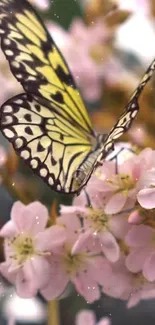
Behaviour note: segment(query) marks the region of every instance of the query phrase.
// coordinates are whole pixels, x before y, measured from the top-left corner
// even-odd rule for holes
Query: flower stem
[[[48,304],[48,325],[58,325],[60,324],[59,309],[59,304],[57,300],[52,300],[54,301],[49,301]]]

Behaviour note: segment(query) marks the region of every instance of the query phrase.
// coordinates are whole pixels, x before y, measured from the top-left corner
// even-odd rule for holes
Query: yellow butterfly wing
[[[8,61],[13,74],[22,85],[25,91],[32,94],[35,94],[48,100],[54,108],[70,121],[74,120],[84,131],[94,135],[91,123],[82,99],[66,63],[59,51],[53,40],[49,34],[35,11],[27,0],[0,0],[0,24],[1,46]]]
[[[6,138],[12,143],[16,151],[34,171],[36,173],[52,188],[56,191],[69,193],[73,193],[77,191],[77,186],[73,186],[75,185],[76,172],[81,164],[92,151],[92,146],[86,135],[73,123],[72,124],[63,118],[55,109],[51,110],[48,106],[48,101],[44,100],[41,104],[41,99],[36,96],[35,99],[30,95],[26,94],[20,94],[9,100],[1,107],[0,116],[1,126],[1,130]]]

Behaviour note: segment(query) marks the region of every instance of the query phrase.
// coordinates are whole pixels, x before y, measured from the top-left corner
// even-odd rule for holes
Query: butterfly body
[[[60,52],[36,12],[27,0],[1,0],[0,5],[0,32],[2,49],[8,61],[13,74],[21,84],[25,92],[14,97],[2,105],[0,113],[0,128],[5,137],[11,142],[17,153],[33,170],[39,176],[55,191],[66,193],[79,193],[86,184],[97,166],[101,164],[106,156],[114,147],[114,141],[128,130],[139,109],[138,99],[145,85],[151,77],[155,67],[154,61],[147,70],[141,82],[132,96],[124,111],[108,135],[96,135],[93,129],[86,109],[81,96],[68,67]]]

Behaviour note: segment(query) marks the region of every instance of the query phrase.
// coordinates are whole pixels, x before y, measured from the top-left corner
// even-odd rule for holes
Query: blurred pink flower
[[[109,317],[105,317],[101,318],[99,322],[96,322],[96,318],[94,312],[90,310],[82,310],[76,314],[76,320],[75,325],[89,325],[87,324],[92,325],[110,325],[111,323],[110,319]]]
[[[65,237],[64,229],[58,225],[45,229],[48,219],[48,212],[45,206],[36,201],[26,206],[19,201],[13,204],[11,212],[11,220],[4,225],[0,232],[0,236],[4,237],[4,248],[6,261],[0,264],[0,268],[1,274],[11,282],[15,284],[17,292],[21,297],[29,297],[33,296],[37,293],[38,289],[43,287],[48,282],[50,274],[50,266],[47,258],[50,254],[51,249],[63,244]]]
[[[99,20],[94,24],[88,26],[80,19],[74,19],[68,33],[66,32],[59,26],[54,23],[49,22],[47,25],[48,29],[55,41],[58,46],[62,52],[69,66],[74,77],[76,82],[80,88],[86,100],[90,101],[94,101],[99,99],[102,93],[102,85],[101,80],[106,76],[107,72],[105,73],[104,67],[109,60],[109,58],[104,58],[104,46],[112,36],[112,32],[104,25],[103,20]]]
[[[139,145],[139,146],[143,145],[145,140],[147,136],[147,132],[144,127],[140,125],[136,125],[136,126],[131,127],[129,131],[128,130],[128,134],[134,143],[135,144]]]
[[[3,166],[7,160],[7,153],[4,147],[0,146],[0,168],[3,167]]]
[[[17,94],[18,92],[22,90],[22,88],[20,85],[13,76],[10,71],[8,63],[1,49],[0,51],[0,82],[1,86],[0,101],[0,105],[10,97]]]
[[[7,325],[15,325],[16,324],[15,320],[11,315],[8,321]]]
[[[98,284],[103,284],[109,276],[111,269],[107,260],[103,257],[99,255],[100,251],[100,247],[96,239],[91,235],[85,237],[85,233],[78,234],[81,232],[81,224],[79,219],[74,215],[72,219],[70,215],[66,215],[58,218],[58,224],[63,226],[66,232],[66,243],[49,257],[49,261],[51,265],[51,275],[50,280],[45,288],[41,290],[41,294],[48,300],[52,300],[56,298],[61,295],[69,282],[70,281],[74,284],[77,291],[80,294],[90,303],[100,298],[100,292]],[[80,236],[82,243],[80,251],[73,253],[76,246],[76,242]]]
[[[120,9],[131,10],[131,12],[136,13],[142,13],[147,15],[149,11],[150,7],[150,5],[149,1],[145,0],[117,0],[117,1],[119,5]]]
[[[145,225],[139,225],[135,226],[132,226],[131,228],[126,236],[126,242],[132,250],[130,248],[130,252],[126,259],[126,265],[128,269],[132,272],[136,272],[143,271],[143,274],[145,278],[149,281],[155,281],[155,244],[154,240],[155,236],[155,229],[149,226]]]
[[[41,10],[45,10],[49,9],[50,5],[51,2],[52,4],[52,1],[50,0],[30,0],[31,3],[37,7],[39,7],[37,8]]]

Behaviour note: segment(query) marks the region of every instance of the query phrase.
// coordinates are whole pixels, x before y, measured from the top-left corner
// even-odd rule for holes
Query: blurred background
[[[144,72],[155,56],[155,0],[150,0],[29,0],[37,9],[48,29],[64,56],[69,66],[83,97],[95,130],[104,133],[108,132],[114,124],[130,98],[131,94],[138,85]],[[1,159],[5,160],[5,170],[3,176],[3,182],[0,188],[0,227],[9,219],[11,206],[20,195],[21,189],[26,195],[28,201],[39,200],[48,206],[52,213],[57,213],[59,203],[71,204],[72,196],[57,195],[53,192],[19,160],[6,140],[0,135],[1,152]],[[75,324],[75,314],[81,309],[90,309],[96,312],[97,320],[106,315],[110,317],[113,325],[139,325],[155,325],[155,300],[142,302],[136,307],[130,310],[127,309],[124,302],[105,296],[99,301],[92,305],[88,304],[70,288],[60,301],[60,325],[68,325]],[[0,288],[1,295],[0,300],[0,324],[7,324],[9,312],[13,313],[17,324],[47,324],[47,318],[46,304],[40,296],[30,300],[19,299],[11,287],[2,281]],[[140,112],[133,126],[123,140],[132,142],[141,148],[149,146],[155,149],[155,74],[140,97]],[[2,52],[0,52],[0,82],[1,86],[0,99],[0,104],[21,91],[21,87],[11,74],[6,61]],[[3,252],[1,244],[1,262],[3,259]]]

